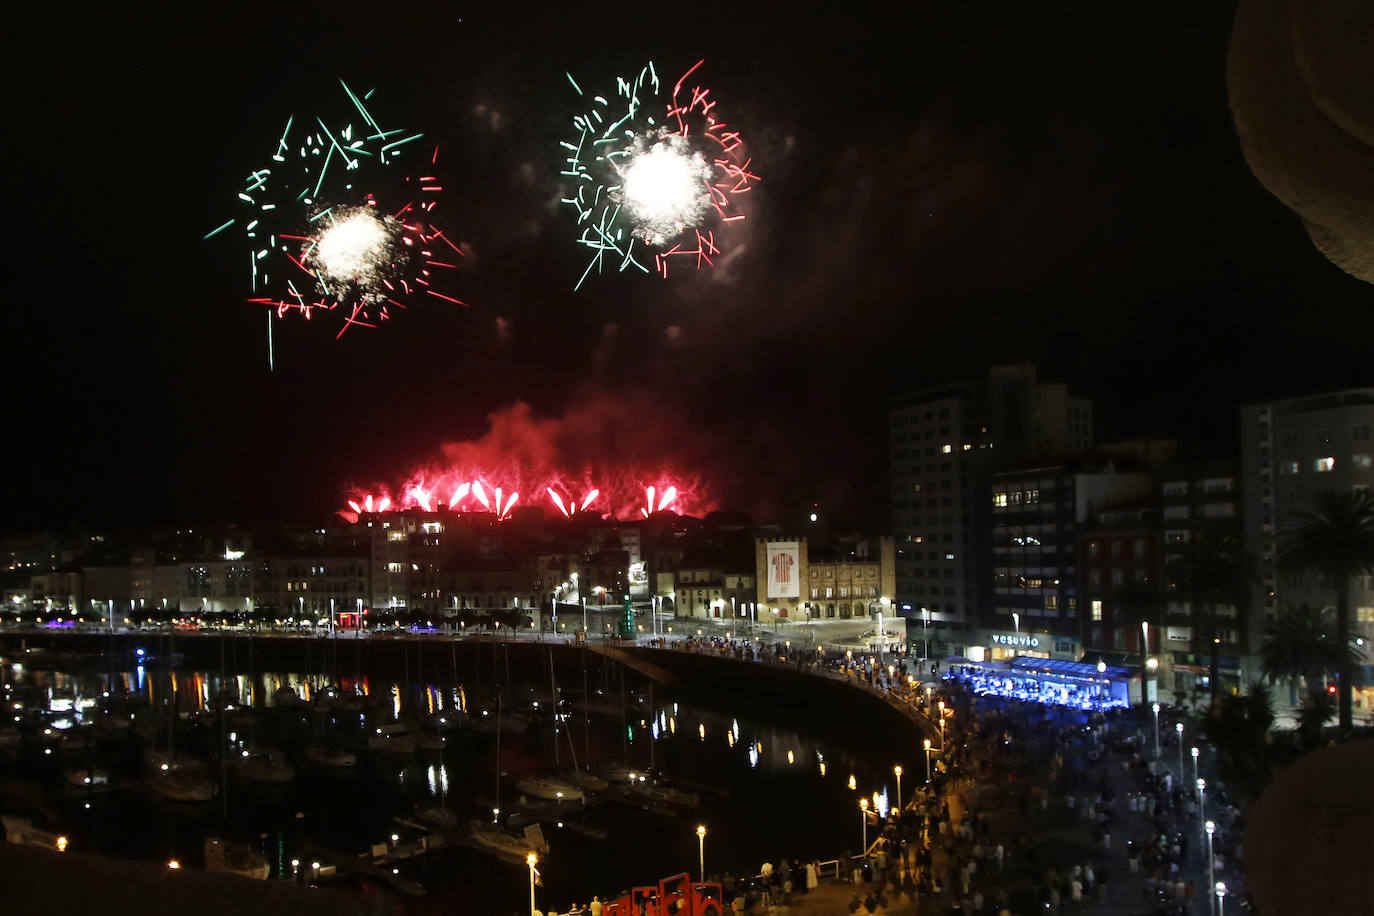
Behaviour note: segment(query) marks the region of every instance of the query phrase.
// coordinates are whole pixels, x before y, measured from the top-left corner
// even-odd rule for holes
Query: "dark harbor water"
[[[291,874],[292,864],[351,858],[394,835],[415,836],[394,818],[414,819],[417,806],[442,805],[455,813],[460,830],[476,818],[490,825],[493,806],[509,814],[520,806],[519,778],[570,767],[651,769],[700,795],[700,807],[673,815],[608,801],[540,826],[549,847],[540,862],[540,909],[584,902],[698,867],[697,824],[706,825],[705,856],[707,874],[755,872],[765,859],[832,857],[861,845],[860,795],[896,796],[892,764],[903,764],[907,781],[923,776],[923,760],[898,760],[887,736],[865,731],[851,721],[827,721],[795,703],[687,690],[651,692],[647,680],[597,656],[556,684],[552,661],[538,670],[511,670],[499,649],[446,665],[407,657],[401,671],[368,672],[366,657],[301,660],[300,671],[248,671],[223,678],[217,671],[184,669],[150,645],[144,665],[113,672],[71,664],[64,670],[36,655],[6,657],[0,679],[23,739],[0,752],[0,812],[27,816],[69,837],[72,849],[200,868],[203,840],[213,835],[248,843],[265,854],[275,875]],[[449,848],[398,864],[399,875],[425,885],[425,897],[407,897],[368,878],[339,879],[394,912],[516,914],[528,909],[528,871],[473,849]],[[148,790],[146,750],[182,752],[202,762],[221,794],[206,802],[168,802]],[[243,780],[219,764],[221,746],[229,759],[258,748],[277,750],[296,772],[281,784]],[[392,721],[447,739],[444,749],[397,756],[368,750],[368,737]],[[355,767],[312,766],[302,754],[311,744],[354,752]],[[87,792],[66,778],[82,771],[108,773],[111,791]],[[504,725],[500,736],[445,720],[493,718],[499,703]],[[92,723],[124,715],[133,719],[113,737],[96,737]],[[547,715],[556,686],[570,713],[557,724]],[[56,737],[80,732],[93,736],[84,750],[68,749]],[[222,721],[215,711],[221,696],[234,707]],[[341,674],[306,673],[312,668],[332,667]]]

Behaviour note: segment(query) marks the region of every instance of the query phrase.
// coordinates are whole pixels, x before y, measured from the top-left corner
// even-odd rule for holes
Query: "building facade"
[[[1089,400],[1070,396],[1065,385],[1039,383],[1033,363],[1019,365],[994,367],[984,382],[931,387],[892,399],[889,417],[893,524],[897,547],[896,601],[903,614],[935,631],[942,647],[953,651],[967,639],[978,620],[979,610],[991,601],[985,564],[988,546],[983,538],[990,517],[982,497],[989,474],[999,465],[1029,455],[1086,452],[1093,443],[1092,406]]]
[[[1316,608],[1334,605],[1334,582],[1282,573],[1276,561],[1286,519],[1293,511],[1312,506],[1314,497],[1323,491],[1366,491],[1374,482],[1374,388],[1362,388],[1250,405],[1240,409],[1242,493],[1242,520],[1246,549],[1258,559],[1262,581],[1261,600],[1255,601],[1246,626],[1251,633],[1261,633],[1263,624],[1286,609],[1306,604]],[[1374,576],[1351,582],[1351,623],[1367,645],[1374,637]]]

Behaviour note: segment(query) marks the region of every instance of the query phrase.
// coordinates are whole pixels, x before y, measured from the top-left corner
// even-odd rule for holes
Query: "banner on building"
[[[781,598],[800,598],[800,586],[799,541],[794,541],[766,542],[767,586],[767,595],[768,599]]]

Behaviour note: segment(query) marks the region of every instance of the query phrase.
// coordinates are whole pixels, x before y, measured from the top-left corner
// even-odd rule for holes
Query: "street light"
[[[1209,886],[1214,888],[1215,884],[1213,848],[1213,837],[1216,827],[1215,823],[1208,819],[1205,823],[1205,830],[1207,839],[1208,859],[1208,866]],[[1211,905],[1211,901],[1209,899],[1209,912],[1215,912],[1215,907]]]
[[[1199,800],[1199,817],[1205,817],[1205,796],[1206,780],[1200,777],[1196,782]]]
[[[1217,882],[1215,885],[1215,893],[1217,904],[1217,910],[1218,916],[1224,916],[1224,899],[1227,894],[1227,888],[1224,882]]]
[[[1148,663],[1149,651],[1149,643],[1148,634],[1149,626],[1148,621],[1141,620],[1142,640],[1142,669],[1141,673],[1142,703],[1148,701],[1148,675],[1149,667]]]
[[[930,761],[931,749],[931,740],[927,737],[922,744],[924,744],[926,767],[926,783],[929,784],[931,777],[931,765]]]
[[[1198,777],[1198,764],[1200,751],[1197,746],[1193,746],[1190,751],[1193,763],[1194,782]]]
[[[1154,730],[1155,756],[1157,760],[1160,752],[1159,725],[1159,720],[1160,704],[1156,702],[1152,704],[1152,708],[1154,715]]]
[[[1178,722],[1175,727],[1178,738],[1178,759],[1179,779],[1181,780],[1183,776],[1183,740],[1184,726],[1182,722]]]
[[[924,645],[923,662],[928,661],[929,657],[929,647],[928,628],[930,620],[930,612],[929,608],[923,608],[924,615],[923,626],[923,639]]]
[[[869,805],[868,798],[860,798],[859,803],[861,814],[862,840],[862,844],[861,848],[863,852],[864,863],[867,864],[867,856],[868,846],[866,838],[867,816]]]
[[[894,770],[897,782],[897,799],[899,813],[903,808],[903,799],[901,787],[901,779],[903,771],[901,765],[895,765]]]
[[[699,853],[700,881],[704,884],[704,841],[707,831],[704,825],[699,825],[696,829],[696,835],[699,841]]]
[[[1012,614],[1014,625],[1014,631],[1016,635],[1019,635],[1019,620],[1020,614],[1017,612],[1013,612]]]
[[[526,860],[529,870],[530,904],[530,910],[531,916],[535,916],[536,911],[535,904],[535,886],[537,874],[536,866],[538,861],[538,856],[533,850],[527,854]]]

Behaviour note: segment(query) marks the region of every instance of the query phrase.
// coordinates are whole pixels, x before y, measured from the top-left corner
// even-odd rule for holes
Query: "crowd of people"
[[[1219,783],[1208,786],[1204,813],[1191,771],[1174,773],[1172,745],[1156,748],[1149,710],[1088,711],[976,694],[961,683],[939,680],[939,664],[894,657],[885,663],[866,653],[718,638],[682,639],[673,648],[797,668],[844,679],[944,723],[939,757],[930,779],[889,812],[869,849],[827,860],[765,862],[756,875],[718,875],[728,909],[735,913],[767,913],[789,904],[805,909],[807,894],[838,879],[851,885],[847,910],[855,916],[874,916],[897,910],[965,916],[1021,916],[1044,912],[1156,912],[1164,916],[1207,913],[1212,881],[1231,880],[1231,897],[1244,896],[1232,871],[1241,856],[1242,816]],[[1206,821],[1213,822],[1211,873],[1207,868]],[[1167,709],[1161,724],[1168,739],[1179,740]]]

